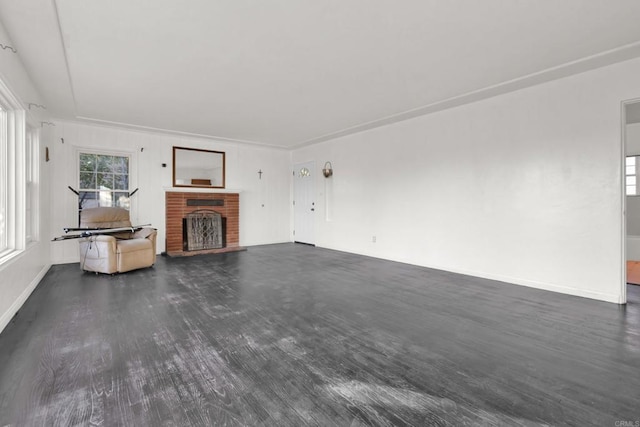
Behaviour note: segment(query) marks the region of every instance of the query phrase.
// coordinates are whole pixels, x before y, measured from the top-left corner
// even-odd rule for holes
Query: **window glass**
[[[38,229],[38,211],[37,207],[39,196],[38,184],[39,168],[39,140],[37,130],[31,127],[27,127],[25,153],[26,166],[25,193],[25,235],[27,243],[37,241]]]
[[[7,238],[8,233],[7,216],[7,195],[9,188],[7,172],[8,167],[7,150],[8,141],[7,122],[7,112],[0,105],[0,254],[4,252],[8,249]]]
[[[90,153],[79,153],[79,189],[82,208],[89,208],[101,206],[130,208],[129,193],[129,168],[130,160],[128,156]]]
[[[625,174],[626,196],[633,196],[638,195],[637,188],[637,178],[638,156],[628,156],[625,160]]]

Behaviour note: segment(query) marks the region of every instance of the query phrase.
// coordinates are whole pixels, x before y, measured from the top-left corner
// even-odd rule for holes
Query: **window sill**
[[[0,254],[0,269],[1,269],[5,266],[12,260],[16,258],[25,251],[21,250],[8,250],[1,253]]]

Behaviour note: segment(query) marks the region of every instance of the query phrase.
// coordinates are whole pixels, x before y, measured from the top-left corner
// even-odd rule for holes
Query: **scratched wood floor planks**
[[[615,425],[616,421],[640,421],[640,286],[629,287],[629,304],[625,307],[466,276],[301,245],[285,244],[249,248],[246,252],[179,258],[159,258],[155,267],[114,276],[81,273],[77,264],[53,266],[11,324],[0,335],[0,426],[91,425],[169,426],[208,425],[250,426],[477,425],[533,426],[538,425]]]

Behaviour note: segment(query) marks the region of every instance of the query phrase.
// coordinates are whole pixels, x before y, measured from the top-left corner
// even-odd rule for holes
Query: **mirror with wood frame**
[[[173,187],[180,187],[221,188],[225,188],[225,153],[223,152],[192,148],[180,147],[173,146]]]

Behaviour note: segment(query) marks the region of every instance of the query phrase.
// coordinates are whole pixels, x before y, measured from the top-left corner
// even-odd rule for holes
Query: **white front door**
[[[300,243],[315,244],[314,228],[315,208],[314,192],[315,166],[314,161],[295,165],[293,170],[294,182],[294,241]]]

